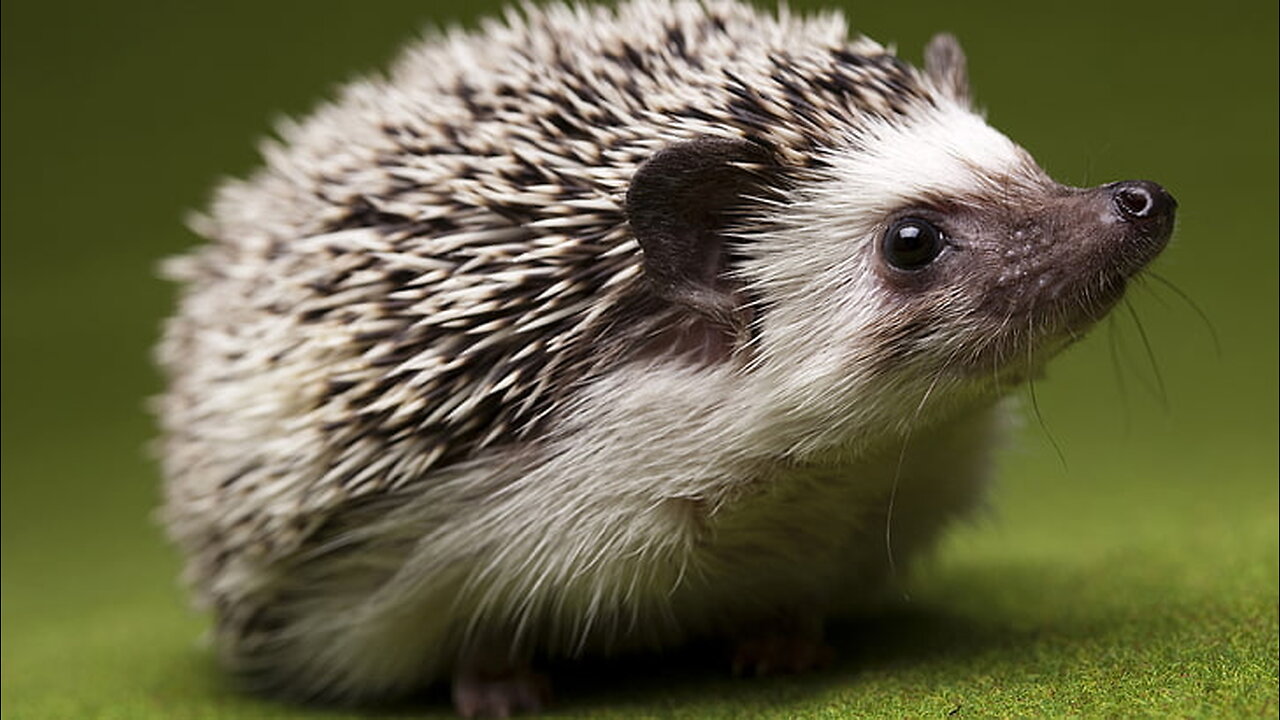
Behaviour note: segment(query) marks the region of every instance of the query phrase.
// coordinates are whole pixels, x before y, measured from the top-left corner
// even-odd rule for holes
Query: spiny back
[[[427,479],[430,470],[533,437],[570,397],[576,382],[633,356],[675,316],[645,292],[641,258],[622,209],[628,184],[637,167],[665,144],[699,135],[744,138],[767,150],[783,168],[801,169],[822,163],[821,149],[856,143],[859,125],[869,116],[891,119],[929,106],[927,81],[869,40],[850,41],[841,17],[768,16],[736,3],[669,3],[640,0],[615,9],[558,6],[514,12],[474,33],[454,31],[413,46],[385,79],[355,83],[307,120],[280,127],[281,142],[265,145],[266,167],[248,181],[227,183],[197,228],[212,244],[169,264],[169,274],[186,285],[179,315],[171,322],[160,354],[173,386],[163,403],[171,528],[197,559],[192,573],[205,580],[222,572],[227,559],[250,550],[269,555],[290,551],[349,501]]]

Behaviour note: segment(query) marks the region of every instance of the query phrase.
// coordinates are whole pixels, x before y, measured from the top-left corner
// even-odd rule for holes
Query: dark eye
[[[930,222],[917,218],[905,218],[893,224],[886,233],[883,242],[882,250],[887,263],[900,270],[916,270],[929,264],[943,249],[943,236],[941,231]]]

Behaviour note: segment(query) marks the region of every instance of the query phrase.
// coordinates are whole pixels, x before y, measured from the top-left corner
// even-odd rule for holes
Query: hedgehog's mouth
[[[1058,290],[1038,297],[1028,294],[1018,306],[1006,308],[1002,314],[987,319],[987,330],[978,332],[974,341],[977,349],[967,364],[971,372],[993,374],[1008,382],[1015,382],[1037,374],[1048,360],[1083,338],[1092,327],[1104,318],[1122,301],[1130,280],[1141,268],[1072,278]]]
[[[1095,324],[1106,316],[1123,299],[1131,273],[1105,273],[1084,278],[1073,283],[1056,298],[1033,311],[1028,322],[1032,328],[1045,338],[1044,343],[1048,344],[1057,339],[1065,339],[1071,342],[1077,340]]]

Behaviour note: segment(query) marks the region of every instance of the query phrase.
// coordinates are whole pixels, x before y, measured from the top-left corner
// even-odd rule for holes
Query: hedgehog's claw
[[[497,672],[488,672],[477,670],[461,670],[453,677],[452,694],[454,708],[459,715],[466,718],[507,718],[519,713],[540,711],[550,700],[550,685],[547,677],[533,672],[526,667],[504,669]]]

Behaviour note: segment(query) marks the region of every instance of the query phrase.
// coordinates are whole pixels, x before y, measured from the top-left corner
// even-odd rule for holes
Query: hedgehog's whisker
[[[1064,470],[1068,472],[1070,469],[1063,451],[1044,419],[1038,401],[1035,385],[1035,378],[1031,377],[1028,384],[1029,394],[1031,400],[1033,411],[1039,426],[1044,433],[1046,438],[1054,450]]]
[[[1114,315],[1108,315],[1107,331],[1109,352],[1112,368],[1123,410],[1124,433],[1128,435],[1131,429],[1131,412],[1128,397],[1128,389],[1124,374],[1120,356],[1120,338],[1116,321]]]
[[[1163,409],[1166,413],[1170,410],[1165,383],[1144,325],[1132,304],[1126,296],[1123,301],[1127,312],[1133,321],[1143,345],[1154,378],[1156,393]]]
[[[1064,470],[1069,473],[1069,467],[1064,452],[1046,423],[1040,408],[1036,391],[1033,357],[1034,346],[1028,341],[1026,354],[1027,366],[1028,388],[1034,415],[1039,426],[1055,452]],[[1028,338],[1032,335],[1032,328],[1028,327]]]
[[[892,537],[892,526],[898,491],[906,454],[914,428],[928,400],[958,354],[958,349],[953,351],[942,364],[919,401],[907,425],[897,461],[888,499],[884,536],[887,559],[891,577],[896,581],[898,577],[897,566],[893,550]]]
[[[1205,327],[1211,338],[1214,348],[1216,357],[1220,360],[1222,356],[1222,352],[1219,335],[1214,324],[1204,310],[1189,295],[1170,280],[1154,272],[1148,271],[1141,277],[1149,278],[1158,282],[1180,299],[1195,313]],[[1152,291],[1153,296],[1157,295]]]
[[[993,383],[997,392],[1003,395],[1003,383],[1000,372],[1006,353],[1007,342],[1001,343],[999,339],[1003,338],[1012,321],[1014,313],[1014,309],[1009,309],[994,333],[989,334],[983,341],[978,353],[985,353],[989,348],[993,350],[991,359]]]

